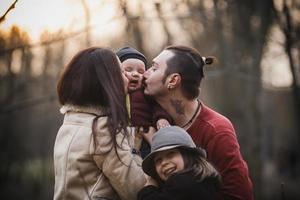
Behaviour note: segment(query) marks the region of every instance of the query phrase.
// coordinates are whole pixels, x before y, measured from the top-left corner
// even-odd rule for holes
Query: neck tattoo
[[[196,109],[195,112],[191,118],[188,122],[181,126],[181,128],[185,128],[186,127],[193,122],[196,117],[198,112],[199,112],[200,106],[200,102],[198,98],[197,101],[198,104]]]
[[[182,105],[182,101],[181,100],[177,100],[171,99],[170,102],[171,100],[171,104],[175,109],[177,114],[185,115],[184,114],[184,107]]]

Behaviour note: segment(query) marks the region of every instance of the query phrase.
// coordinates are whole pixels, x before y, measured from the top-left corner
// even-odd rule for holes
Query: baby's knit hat
[[[147,66],[147,61],[145,56],[141,53],[135,49],[131,47],[124,47],[120,49],[119,49],[116,53],[120,60],[122,62],[128,59],[133,58],[138,59],[144,62],[145,66]]]

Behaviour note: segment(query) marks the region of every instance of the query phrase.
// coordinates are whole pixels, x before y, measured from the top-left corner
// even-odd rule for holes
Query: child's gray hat
[[[157,173],[156,172],[155,168],[154,157],[156,153],[162,151],[175,148],[180,147],[197,154],[205,158],[206,158],[206,153],[204,149],[197,147],[196,146],[191,137],[185,130],[177,126],[170,126],[168,127],[162,128],[157,131],[154,136],[152,140],[151,149],[151,153],[147,156],[145,158],[142,163],[142,167],[144,172],[148,175],[152,177],[155,177]]]

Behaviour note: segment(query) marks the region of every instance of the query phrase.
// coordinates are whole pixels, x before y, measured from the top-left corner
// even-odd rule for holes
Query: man
[[[203,58],[198,51],[192,48],[184,46],[169,46],[162,51],[157,57],[153,59],[153,65],[144,73],[145,83],[145,94],[153,96],[156,101],[173,117],[175,124],[187,130],[193,139],[197,146],[204,148],[206,150],[208,159],[218,170],[222,177],[223,185],[219,194],[218,199],[239,199],[248,200],[253,199],[252,188],[252,184],[250,179],[247,165],[241,155],[240,150],[235,131],[230,121],[225,117],[204,105],[199,99],[200,85],[201,81],[204,76],[203,71],[204,64],[212,64],[213,58]]]

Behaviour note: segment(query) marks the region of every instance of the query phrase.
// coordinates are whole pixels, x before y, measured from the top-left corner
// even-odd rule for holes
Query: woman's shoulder
[[[81,106],[70,104],[65,104],[60,109],[60,111],[62,114],[66,114],[68,112],[72,112],[81,113],[90,114],[95,116],[104,115],[105,113],[103,108],[99,106]]]

